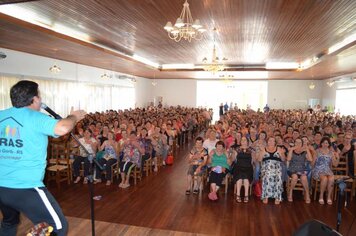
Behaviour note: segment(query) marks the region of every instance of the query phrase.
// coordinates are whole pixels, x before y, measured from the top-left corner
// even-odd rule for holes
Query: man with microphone
[[[15,236],[19,219],[20,211],[35,224],[42,222],[46,222],[53,227],[55,233],[60,236],[67,234],[68,224],[59,205],[44,185],[43,180],[47,163],[46,163],[48,136],[58,137],[69,133],[74,127],[76,123],[84,117],[86,113],[80,110],[74,111],[66,118],[58,120],[52,118],[47,115],[40,112],[41,106],[41,99],[38,84],[32,81],[22,80],[17,83],[11,88],[10,93],[11,100],[13,107],[0,111],[0,207],[3,217],[0,227],[0,236]]]

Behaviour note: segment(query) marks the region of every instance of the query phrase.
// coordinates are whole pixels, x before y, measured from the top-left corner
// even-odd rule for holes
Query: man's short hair
[[[21,80],[11,87],[10,91],[10,95],[11,101],[13,106],[17,108],[25,107],[31,105],[33,101],[33,97],[38,96],[38,84],[32,81],[25,80]]]

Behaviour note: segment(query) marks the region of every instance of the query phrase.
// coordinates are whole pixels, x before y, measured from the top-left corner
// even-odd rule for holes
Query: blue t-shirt
[[[48,136],[55,136],[54,131],[58,121],[40,112],[25,107],[19,108],[12,107],[8,109],[0,111],[0,186],[4,187],[20,189],[26,188],[43,187],[43,180],[45,172],[47,152]]]

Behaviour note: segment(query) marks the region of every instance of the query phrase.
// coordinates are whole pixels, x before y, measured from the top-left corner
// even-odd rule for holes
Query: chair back
[[[333,173],[336,175],[348,175],[348,165],[347,160],[345,156],[340,156],[339,162],[337,166],[332,168]]]

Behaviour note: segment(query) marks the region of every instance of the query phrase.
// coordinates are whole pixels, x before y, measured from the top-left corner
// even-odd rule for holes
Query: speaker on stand
[[[322,222],[317,220],[312,220],[308,222],[307,222],[297,229],[297,231],[292,235],[295,236],[342,236],[341,234],[334,230],[330,227]]]

